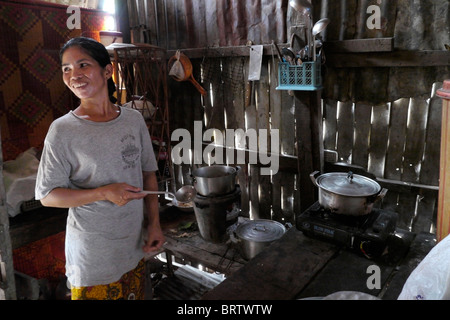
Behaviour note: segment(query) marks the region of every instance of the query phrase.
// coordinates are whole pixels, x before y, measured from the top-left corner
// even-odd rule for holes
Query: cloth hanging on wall
[[[1,1],[0,10],[0,120],[3,157],[3,161],[15,159],[17,155],[32,147],[41,148],[50,124],[53,120],[71,110],[74,104],[74,97],[64,84],[62,78],[59,56],[59,50],[64,43],[71,38],[85,33],[91,37],[103,27],[104,13],[98,11],[82,9],[80,14],[81,22],[81,29],[68,29],[67,22],[69,15],[65,6],[23,1]]]

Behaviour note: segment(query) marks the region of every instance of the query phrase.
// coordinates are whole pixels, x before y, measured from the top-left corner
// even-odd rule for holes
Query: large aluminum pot
[[[193,171],[192,176],[193,184],[198,194],[208,197],[225,195],[234,192],[236,188],[236,176],[241,167],[237,166],[236,167],[221,165],[215,165],[211,166],[207,166],[198,168]]]
[[[250,220],[238,225],[236,229],[230,238],[233,242],[237,244],[242,257],[247,260],[251,259],[261,252],[272,243],[282,237],[286,233],[286,228],[280,223],[272,220],[260,219],[255,220]]]
[[[367,177],[355,174],[351,172],[345,173],[339,172],[335,172],[319,175],[319,170],[310,174],[311,179],[315,186],[319,187],[319,201],[320,205],[334,213],[353,216],[360,216],[369,214],[372,210],[374,203],[385,196],[387,189],[382,189],[380,185],[374,180]]]

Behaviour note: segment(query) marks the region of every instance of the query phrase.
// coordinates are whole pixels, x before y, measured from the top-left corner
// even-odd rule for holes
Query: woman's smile
[[[108,77],[106,76],[105,71],[98,63],[98,62],[78,47],[71,47],[66,50],[63,56],[62,63],[63,78],[64,82],[72,91],[76,96],[82,100],[85,99],[90,99],[104,95],[107,84]]]
[[[73,83],[72,86],[72,88],[77,89],[85,87],[87,84],[88,83]]]

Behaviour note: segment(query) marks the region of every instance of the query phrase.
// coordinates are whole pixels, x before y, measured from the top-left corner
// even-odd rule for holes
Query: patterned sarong
[[[144,260],[141,260],[136,268],[123,275],[119,281],[105,285],[101,285],[85,287],[71,287],[71,299],[74,300],[143,300],[145,295],[145,264]]]

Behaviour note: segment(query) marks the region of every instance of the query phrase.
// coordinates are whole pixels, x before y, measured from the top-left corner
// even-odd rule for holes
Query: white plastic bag
[[[182,64],[180,61],[180,56],[181,54],[179,50],[177,50],[176,53],[176,60],[173,64],[169,72],[169,75],[174,77],[178,79],[179,80],[183,80],[185,77],[185,72]]]
[[[36,178],[39,165],[39,161],[37,157],[38,150],[35,148],[30,148],[18,156],[13,160],[5,161],[3,165],[3,181],[6,193],[6,202],[8,214],[13,217],[20,213],[21,213],[21,205],[27,201],[33,200],[35,195],[35,190]]]
[[[381,300],[377,297],[363,292],[353,291],[339,291],[324,297],[323,301],[324,300]]]
[[[397,300],[450,300],[450,236],[447,236],[436,245],[425,257],[409,276]]]

